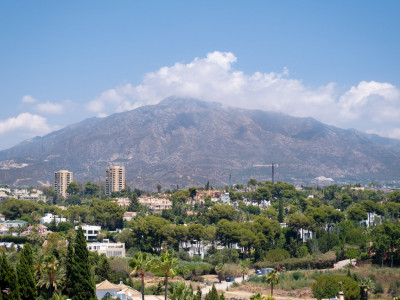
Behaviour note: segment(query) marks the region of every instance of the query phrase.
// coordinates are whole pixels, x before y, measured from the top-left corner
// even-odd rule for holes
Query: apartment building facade
[[[105,195],[110,196],[112,192],[118,192],[125,188],[125,167],[121,166],[111,166],[105,170]]]
[[[67,197],[67,193],[66,191],[68,187],[68,186],[73,180],[73,173],[67,170],[61,170],[55,173],[54,185],[54,189],[57,194],[62,196],[65,198]]]

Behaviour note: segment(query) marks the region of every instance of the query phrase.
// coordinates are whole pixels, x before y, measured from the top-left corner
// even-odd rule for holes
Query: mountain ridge
[[[400,141],[327,125],[312,118],[298,118],[278,113],[227,107],[219,103],[170,97],[155,105],[143,106],[131,111],[114,114],[104,118],[91,118],[50,133],[42,137],[32,139],[0,152],[0,183],[14,185],[35,185],[39,182],[52,182],[55,170],[66,169],[74,172],[74,179],[84,182],[89,181],[99,182],[104,180],[104,168],[113,163],[125,164],[128,184],[133,187],[152,189],[160,182],[165,189],[179,186],[203,185],[208,181],[215,185],[226,185],[230,173],[238,183],[255,176],[260,180],[270,179],[270,169],[255,169],[252,165],[274,162],[278,163],[277,179],[298,183],[306,183],[319,176],[331,177],[338,181],[377,180],[399,179],[400,175]],[[3,169],[12,162],[17,165],[29,164],[23,167]]]

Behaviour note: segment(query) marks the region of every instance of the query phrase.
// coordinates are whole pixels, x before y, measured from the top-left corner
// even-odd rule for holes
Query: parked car
[[[228,282],[234,282],[235,280],[235,278],[233,277],[226,277],[225,281]]]
[[[274,268],[262,268],[264,269],[260,269],[256,271],[256,274],[260,276],[265,275],[267,275],[269,271],[270,272],[272,270],[274,270]]]

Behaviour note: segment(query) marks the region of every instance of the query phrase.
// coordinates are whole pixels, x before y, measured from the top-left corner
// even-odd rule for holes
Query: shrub
[[[290,256],[289,252],[283,249],[272,249],[274,250],[270,250],[265,253],[265,260],[272,262],[279,262],[284,260],[290,258]]]
[[[378,281],[375,285],[374,292],[374,294],[383,294],[384,292],[384,290],[382,284],[379,282]]]
[[[235,281],[236,282],[233,282],[231,286],[233,287],[237,287],[241,285],[239,283]]]
[[[298,271],[291,274],[291,275],[293,279],[297,281],[298,280],[305,277],[305,275],[301,272]]]
[[[346,276],[342,275],[324,275],[317,278],[316,282],[313,283],[312,288],[313,294],[317,299],[328,298],[332,298],[338,295],[339,290],[343,290],[345,296],[345,300],[360,300],[360,289],[358,283],[352,279]],[[342,287],[340,286],[340,282],[342,283]]]
[[[259,276],[254,274],[250,274],[248,278],[248,281],[251,282],[257,283],[262,282],[266,282],[266,278],[265,274],[264,276]]]

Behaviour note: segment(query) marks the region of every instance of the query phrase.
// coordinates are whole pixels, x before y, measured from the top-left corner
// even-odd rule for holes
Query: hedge
[[[9,235],[3,235],[5,236],[0,236],[0,242],[10,242],[16,244],[24,244],[29,241],[27,237],[20,237]]]
[[[255,267],[258,268],[274,267],[279,264],[281,268],[285,267],[286,270],[309,269],[321,269],[332,268],[336,260],[336,256],[332,250],[322,255],[309,255],[305,257],[301,258],[290,258],[280,261],[279,263],[275,262],[267,261],[259,262],[255,263]]]

